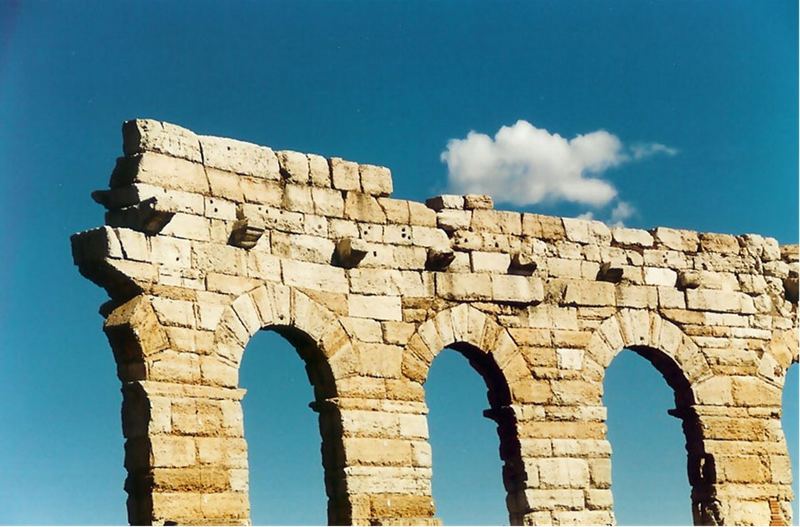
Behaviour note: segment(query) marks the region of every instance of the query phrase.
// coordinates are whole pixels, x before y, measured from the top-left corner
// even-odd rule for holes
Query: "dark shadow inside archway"
[[[524,473],[516,430],[516,422],[510,407],[510,391],[502,373],[492,356],[469,344],[457,343],[443,350],[434,360],[425,385],[431,446],[433,454],[433,492],[438,516],[446,523],[465,525],[507,524],[509,520],[506,493],[512,495],[524,487]],[[482,413],[495,424],[476,418]]]
[[[325,400],[337,395],[332,373],[320,350],[305,333],[289,327],[270,327],[271,331],[258,331],[247,345],[240,370],[240,386],[249,390],[243,401],[245,436],[248,446],[251,516],[252,524],[320,525],[331,521],[331,515],[337,507],[338,484],[342,479],[342,471],[336,460],[336,452],[341,450],[341,435],[337,410]],[[317,417],[309,406],[320,412]]]
[[[793,524],[797,525],[800,520],[800,510],[798,506],[800,490],[800,470],[799,466],[800,456],[798,449],[800,445],[799,415],[800,411],[799,405],[800,393],[800,366],[796,363],[792,363],[786,373],[783,390],[781,421],[791,463],[792,479],[792,485],[794,496],[792,503]]]
[[[631,347],[618,354],[607,369],[604,382],[604,403],[608,410],[608,438],[612,447],[612,489],[614,497],[616,521],[621,525],[690,525],[693,521],[694,501],[702,500],[708,481],[713,480],[713,461],[704,454],[698,421],[692,410],[693,396],[688,382],[675,361],[664,353],[649,347]],[[675,421],[675,417],[682,419],[682,424]]]

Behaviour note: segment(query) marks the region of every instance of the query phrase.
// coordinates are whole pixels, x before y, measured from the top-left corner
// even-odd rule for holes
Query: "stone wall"
[[[107,210],[105,226],[72,236],[74,259],[83,275],[106,289],[111,299],[100,308],[122,383],[129,519],[133,523],[247,523],[249,519],[247,449],[237,376],[242,354],[253,333],[271,328],[290,340],[306,364],[319,417],[330,523],[339,524],[438,524],[431,494],[431,451],[428,439],[424,385],[431,362],[445,346],[459,350],[487,382],[489,405],[486,416],[497,423],[510,521],[514,524],[613,524],[610,460],[602,395],[605,368],[624,347],[637,351],[658,369],[675,392],[675,416],[683,421],[695,523],[764,524],[790,521],[791,469],[780,421],[782,388],[787,367],[798,358],[798,249],[758,235],[735,236],[659,228],[650,231],[610,227],[598,222],[494,210],[489,196],[438,196],[423,204],[390,198],[393,178],[386,168],[195,134],[177,126],[148,119],[124,123],[124,156],[118,159],[108,189],[92,194]]]

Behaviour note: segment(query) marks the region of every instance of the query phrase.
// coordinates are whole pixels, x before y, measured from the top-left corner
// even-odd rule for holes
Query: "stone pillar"
[[[517,419],[518,409],[510,405],[492,407],[484,411],[484,416],[496,422],[500,446],[500,456],[503,463],[502,469],[504,486],[507,493],[506,502],[509,515],[510,525],[521,525],[527,509],[521,499],[527,486],[527,478],[526,467],[522,456],[520,438],[517,429]]]
[[[128,515],[131,524],[188,524],[201,520],[205,523],[222,524],[249,524],[247,448],[244,438],[241,400],[245,390],[203,386],[194,386],[152,381],[134,381],[123,384],[123,430],[125,438],[125,466],[129,473],[124,487],[128,493]]]
[[[431,450],[428,442],[427,409],[424,402],[375,398],[351,394],[312,404],[319,413],[323,437],[338,437],[338,441],[324,441],[323,454],[326,476],[326,487],[329,498],[329,523],[335,525],[436,525],[440,523],[434,516],[434,506],[431,490]],[[350,386],[357,383],[362,386],[383,384],[383,379],[348,379]]]
[[[605,408],[601,406],[581,406],[577,405],[557,406],[530,405],[516,408],[522,457],[526,474],[527,487],[510,500],[509,508],[512,513],[512,524],[537,525],[567,524],[578,525],[609,525],[614,523],[611,487],[610,445],[606,439]]]
[[[791,525],[792,478],[789,457],[780,419],[780,407],[735,407],[694,405],[690,410],[690,418],[684,418],[684,428],[690,419],[697,419],[702,437],[702,443],[687,435],[689,455],[689,476],[693,489],[692,494],[694,522],[701,525],[725,524],[730,525]]]
[[[147,295],[140,295],[110,310],[104,328],[114,353],[123,394],[122,419],[125,442],[125,464],[128,474],[125,484],[129,522],[134,524],[190,523],[249,524],[247,448],[244,436],[241,401],[245,391],[236,387],[236,368],[210,353],[210,333],[199,329],[161,323],[193,310],[187,302],[161,302]],[[174,310],[165,319],[166,306]]]

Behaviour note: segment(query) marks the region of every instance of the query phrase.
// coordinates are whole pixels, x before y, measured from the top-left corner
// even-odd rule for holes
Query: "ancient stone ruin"
[[[105,226],[72,236],[73,257],[82,274],[107,290],[111,299],[100,308],[122,386],[129,522],[243,524],[249,522],[247,446],[244,436],[238,367],[250,337],[261,329],[273,329],[290,341],[306,364],[319,418],[330,524],[439,524],[431,492],[431,457],[426,420],[425,381],[431,362],[445,346],[461,352],[487,383],[489,408],[484,415],[496,422],[511,524],[613,524],[610,458],[602,396],[604,371],[616,354],[629,347],[651,362],[674,390],[676,408],[670,412],[684,423],[693,516],[697,524],[782,524],[791,521],[791,472],[780,416],[785,371],[798,357],[798,248],[753,234],[738,236],[659,228],[650,231],[610,227],[598,222],[494,210],[490,197],[443,195],[421,203],[390,198],[393,179],[386,168],[195,134],[176,125],[137,119],[123,125],[124,147],[106,189],[92,195],[107,210]]]

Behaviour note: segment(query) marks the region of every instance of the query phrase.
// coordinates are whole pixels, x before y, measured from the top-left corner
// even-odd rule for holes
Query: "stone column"
[[[614,521],[611,489],[610,445],[606,439],[605,408],[601,406],[568,405],[560,406],[530,405],[516,408],[522,459],[525,467],[527,486],[511,501],[512,524],[537,525],[567,524],[580,525],[611,525]]]
[[[135,381],[123,383],[123,430],[125,438],[125,466],[128,471],[125,488],[129,495],[127,504],[130,524],[181,524],[198,522],[221,524],[249,524],[247,446],[244,439],[241,400],[245,390],[204,386],[195,386],[153,381]]]
[[[693,489],[692,496],[695,524],[708,525],[718,524],[741,525],[791,525],[792,478],[787,448],[781,425],[779,406],[749,407],[706,406],[695,405],[690,410],[691,417],[683,419],[685,429],[690,418],[697,420],[702,437],[702,443],[687,435],[689,455],[689,476]]]
[[[236,387],[236,368],[209,352],[209,333],[200,329],[163,324],[159,318],[165,316],[163,301],[154,310],[152,297],[140,295],[110,311],[104,327],[114,353],[123,394],[122,419],[125,442],[125,464],[128,474],[125,485],[129,520],[132,524],[204,523],[227,524],[247,524],[249,520],[247,448],[244,436],[241,401],[245,391]],[[174,301],[170,306],[178,313],[192,313],[191,304]]]
[[[425,402],[359,397],[351,395],[333,398],[312,405],[319,413],[323,437],[340,437],[340,442],[325,441],[323,456],[326,474],[326,486],[329,497],[329,523],[336,525],[348,524],[359,525],[436,525],[440,523],[434,516],[434,507],[431,491],[431,450],[428,442],[427,409]],[[373,385],[376,389],[383,379],[349,379],[349,384]]]

